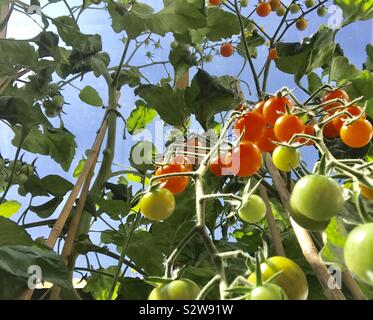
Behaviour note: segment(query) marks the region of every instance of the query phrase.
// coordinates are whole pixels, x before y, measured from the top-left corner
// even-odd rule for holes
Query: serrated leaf
[[[56,197],[62,197],[74,187],[74,185],[70,182],[63,178],[57,175],[49,175],[41,179],[41,181],[45,188],[48,192]]]
[[[342,9],[344,18],[344,26],[355,21],[364,20],[368,20],[373,18],[373,0],[334,0],[334,3]]]
[[[127,129],[128,131],[131,135],[139,133],[144,129],[145,129],[147,125],[153,121],[157,113],[154,109],[150,108],[149,108],[140,100],[136,102],[136,107],[131,113],[126,122],[127,124]]]
[[[97,271],[102,273],[92,273],[88,280],[86,285],[83,290],[85,292],[90,293],[95,300],[107,300],[111,287],[113,283],[113,279],[117,269],[117,267],[112,266],[106,269],[102,268],[98,269]],[[118,295],[118,291],[120,286],[120,282],[116,282],[114,290],[111,300],[116,300]]]

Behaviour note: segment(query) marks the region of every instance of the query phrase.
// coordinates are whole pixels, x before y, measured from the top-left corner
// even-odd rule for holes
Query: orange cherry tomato
[[[183,170],[181,171],[189,172],[193,170],[193,166],[189,158],[185,156],[179,155],[172,158],[171,164],[178,164],[182,165],[181,169]]]
[[[270,60],[275,60],[279,58],[277,49],[275,48],[271,48],[269,51],[269,56],[268,56]]]
[[[266,123],[262,115],[256,112],[250,112],[238,119],[234,125],[234,129],[239,137],[244,131],[242,141],[254,141],[259,139],[264,133],[265,127],[266,127]]]
[[[271,13],[272,9],[270,3],[266,2],[261,2],[257,5],[256,9],[256,13],[261,17],[265,17],[269,15]]]
[[[338,117],[333,119],[333,124],[336,129],[339,130],[341,129],[343,125],[345,120],[349,118],[348,115],[342,115]],[[345,109],[353,116],[359,116],[364,111],[358,106],[352,106]],[[365,115],[362,115],[361,119],[366,119]]]
[[[274,129],[275,134],[279,141],[285,142],[290,141],[290,140],[293,136],[294,135],[298,133],[304,133],[305,127],[305,125],[303,121],[296,116],[294,115],[283,115],[275,122]]]
[[[258,113],[262,115],[263,115],[263,109],[265,102],[266,101],[261,101],[259,102],[254,106],[253,111]]]
[[[373,189],[370,188],[362,184],[360,184],[360,189],[361,193],[365,198],[369,200],[373,200]]]
[[[228,174],[228,170],[224,170],[227,169],[226,156],[226,155],[219,154],[214,157],[211,158],[209,165],[210,171],[216,176],[220,177]]]
[[[308,135],[314,136],[315,134],[315,130],[313,125],[309,124],[305,126],[305,128],[304,133]],[[299,138],[297,141],[302,144],[306,142],[309,139],[303,138]],[[306,145],[306,146],[310,146],[314,144],[315,143],[311,140],[309,140]]]
[[[218,6],[222,3],[222,0],[209,0],[209,2],[211,5]]]
[[[263,135],[259,140],[255,142],[258,147],[261,151],[262,152],[273,152],[274,150],[277,146],[274,142],[278,141],[274,131],[275,130],[271,127],[267,127]]]
[[[269,2],[271,6],[271,10],[274,11],[276,11],[282,7],[281,0],[270,0]]]
[[[179,177],[173,177],[169,178],[161,179],[161,187],[169,190],[170,191],[174,194],[180,193],[184,191],[187,187],[189,183],[190,179],[189,177],[185,176],[181,176]],[[184,164],[174,163],[170,163],[172,164],[165,165],[157,169],[155,173],[156,176],[173,173],[187,172],[188,166],[182,165]]]
[[[333,139],[337,137],[339,137],[340,133],[339,130],[336,129],[333,124],[333,121],[330,121],[324,125],[323,129],[323,133],[324,137],[331,139]]]
[[[373,128],[371,123],[367,120],[359,119],[348,125],[344,124],[341,129],[340,133],[342,141],[347,145],[353,148],[358,148],[366,146],[371,140],[373,135]]]
[[[349,96],[346,91],[345,91],[341,89],[338,89],[333,91],[327,92],[325,93],[322,100],[323,100],[324,103],[335,99],[343,99],[347,102],[350,102],[350,100]],[[338,102],[336,102],[324,106],[324,110],[327,111],[331,110],[329,109],[334,109],[340,107],[342,104]],[[334,110],[331,112],[336,111]]]
[[[301,18],[296,21],[296,27],[299,31],[303,31],[307,29],[308,25],[308,21],[304,18]]]
[[[273,126],[278,118],[282,115],[280,114],[286,112],[286,106],[287,104],[290,110],[291,110],[294,106],[293,102],[289,99],[285,97],[272,97],[266,101],[263,107],[263,115],[267,123]]]
[[[227,44],[223,44],[220,48],[220,54],[224,57],[228,57],[232,56],[234,52],[234,48],[232,44],[230,43],[225,43]]]
[[[253,143],[249,141],[244,141],[227,154],[225,162],[233,174],[239,177],[246,177],[250,176],[254,174],[259,170],[262,165],[263,160],[262,155],[259,148]]]

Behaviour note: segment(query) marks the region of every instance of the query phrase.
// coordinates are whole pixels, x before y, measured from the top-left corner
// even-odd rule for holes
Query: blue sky
[[[73,182],[72,172],[86,150],[90,148],[103,115],[103,110],[86,105],[78,97],[79,91],[68,85],[63,92],[66,101],[71,104],[64,108],[64,120],[66,128],[75,135],[78,146],[75,159],[71,166],[69,172],[65,172],[55,163],[50,158],[37,155],[38,159],[37,164],[39,175],[58,174]],[[111,28],[108,14],[103,11],[87,10],[81,17],[80,24],[82,32],[89,33],[97,33],[102,36],[103,50],[109,53],[111,57],[111,65],[117,65],[123,49],[123,44],[120,40],[123,35],[114,33]],[[359,68],[366,61],[365,44],[372,43],[373,35],[373,25],[370,21],[350,25],[339,34],[337,39],[352,63]],[[10,21],[8,28],[8,36],[20,39],[26,39],[35,36],[39,30],[33,22],[20,14],[15,14]],[[242,57],[237,54],[228,59],[216,57],[213,63],[207,64],[207,71],[215,75],[236,74],[242,66]],[[294,28],[290,30],[284,40],[289,41],[298,41],[316,31],[320,23],[327,23],[331,16],[320,18],[314,14],[308,18],[310,26],[305,32],[299,32]],[[117,147],[115,157],[115,163],[124,166],[128,166],[128,158],[131,142],[122,140],[123,125],[119,120]],[[292,76],[276,71],[273,66],[269,79],[268,92],[274,92],[284,86],[295,88]],[[10,142],[14,134],[1,122],[0,125],[0,151],[5,158],[13,158],[15,149]],[[107,101],[106,86],[102,78],[98,79],[91,75],[86,75],[82,84],[78,82],[73,83],[80,88],[89,85],[93,86],[100,94],[104,101]],[[132,90],[124,88],[122,92],[120,102],[122,115],[126,118],[132,109],[136,100]],[[166,39],[162,40],[163,49],[155,52],[154,61],[168,60],[169,44],[172,39],[171,35],[167,35]],[[160,66],[148,69],[144,72],[150,81],[155,82],[165,76],[164,69]],[[271,34],[279,19],[276,15],[272,13],[271,18],[256,20],[265,27],[266,32]],[[56,4],[48,7],[46,12],[52,16],[65,15],[67,11],[63,4]],[[264,45],[259,50],[258,59],[254,62],[259,70],[262,66],[267,55],[267,49]],[[34,238],[42,236],[47,237],[49,228],[36,228],[28,230]],[[133,66],[146,63],[145,49],[137,53],[132,62]],[[316,151],[311,147],[303,149],[303,158],[312,162],[315,160]],[[13,188],[7,198],[21,201],[25,205],[29,200],[21,200],[17,193],[17,188]],[[142,1],[152,5],[157,10],[162,9],[162,0],[155,1]],[[242,76],[250,85],[254,85],[250,73],[247,68]],[[34,213],[28,213],[27,223],[38,219]],[[98,230],[107,229],[104,225],[97,223],[94,229]],[[31,161],[36,156],[26,153],[25,159]],[[40,198],[34,200],[35,204],[44,203],[46,199]],[[295,93],[301,98],[305,96],[298,88]],[[69,1],[72,5],[81,3],[81,1]],[[105,264],[111,265],[113,261],[103,260]],[[93,240],[98,234],[92,234]],[[57,211],[53,217],[57,216],[60,211]],[[154,127],[150,126],[149,129],[154,131]],[[19,214],[13,218],[17,219]],[[131,137],[127,133],[127,138]]]

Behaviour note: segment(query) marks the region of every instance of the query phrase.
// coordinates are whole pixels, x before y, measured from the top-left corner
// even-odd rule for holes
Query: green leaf
[[[92,273],[88,280],[86,285],[83,290],[85,292],[90,293],[95,300],[107,300],[111,287],[113,283],[115,272],[116,274],[117,267],[112,266],[105,269],[101,268],[96,271],[103,273]],[[118,295],[118,291],[121,283],[117,281],[111,300],[116,300]],[[102,274],[104,273],[109,275]]]
[[[138,170],[139,172],[144,173],[149,170],[152,170],[154,167],[153,163],[154,157],[156,154],[156,149],[152,142],[145,141],[141,141],[137,143],[131,148],[129,160],[132,167]]]
[[[141,81],[142,75],[139,70],[139,69],[134,67],[124,70],[123,70],[119,73],[118,86],[118,91],[123,85],[127,85],[131,88],[137,87],[137,86],[141,85]]]
[[[95,76],[98,77],[101,75],[105,75],[108,76],[108,68],[107,68],[110,62],[110,56],[106,53],[105,52],[98,55],[94,55],[92,58],[91,63],[92,69]]]
[[[332,64],[331,66],[330,77],[332,81],[336,81],[338,83],[342,81],[347,79],[351,79],[359,76],[361,72],[361,71],[356,68],[356,67],[349,63],[349,61],[346,57],[340,56],[338,56],[333,58]]]
[[[90,86],[86,86],[80,91],[79,98],[84,102],[88,104],[93,106],[100,107],[103,105],[103,102],[97,91],[92,87]]]
[[[25,185],[24,186],[27,193],[31,193],[32,196],[47,196],[49,195],[42,182],[39,177],[33,175],[29,177]]]
[[[60,204],[62,202],[63,198],[56,197],[52,199],[43,204],[36,206],[32,206],[31,205],[30,210],[35,213],[41,218],[45,219],[51,216],[55,211]]]
[[[7,201],[0,204],[0,216],[2,216],[6,218],[9,218],[18,212],[21,207],[21,205],[19,202],[12,200],[11,201]]]
[[[174,68],[175,74],[175,81],[177,81],[193,66],[197,65],[198,63],[196,58],[190,51],[187,46],[183,45],[178,45],[175,49],[170,51],[169,58],[170,63],[171,63]]]
[[[364,64],[364,68],[372,72],[373,72],[373,45],[369,44],[366,47],[367,57],[368,55],[366,63]]]
[[[147,106],[151,108],[156,110],[161,118],[168,124],[172,126],[182,126],[187,118],[190,114],[190,111],[184,100],[184,91],[179,89],[173,89],[168,85],[164,86],[146,85],[141,85],[135,90],[135,94],[139,96],[146,102]]]
[[[79,176],[82,172],[84,168],[86,161],[85,159],[81,159],[76,167],[73,172],[73,177],[75,178],[79,177]]]
[[[128,277],[126,277],[121,279],[121,285],[118,298],[120,300],[146,300],[149,295],[152,288],[151,286],[145,283],[143,279]]]
[[[157,113],[154,109],[150,108],[147,107],[143,101],[139,100],[137,101],[136,102],[136,107],[131,113],[126,122],[127,124],[127,129],[128,131],[131,135],[139,133],[144,129],[145,129],[147,125],[153,121]]]
[[[119,220],[119,217],[123,217],[127,215],[130,211],[130,207],[127,202],[126,202],[122,200],[107,200],[102,198],[98,196],[94,196],[93,198],[94,202],[98,205],[100,210],[107,213],[111,218],[115,220]]]
[[[62,197],[68,192],[73,189],[74,185],[70,182],[63,178],[57,175],[49,175],[41,179],[41,181],[48,192],[56,197]]]
[[[325,246],[321,249],[320,254],[321,260],[325,263],[331,264],[335,264],[342,267],[344,266],[343,250],[347,235],[347,232],[342,222],[339,218],[333,218],[323,234]]]
[[[319,89],[322,85],[322,81],[318,75],[314,72],[312,72],[308,74],[308,90],[312,93]]]
[[[248,47],[250,53],[253,58],[257,58],[257,47],[261,46],[262,45],[266,43],[265,38],[262,37],[257,30],[255,30],[250,34],[246,35],[246,40]],[[239,49],[238,53],[246,59],[246,50],[242,37],[241,37],[238,45],[238,49]]]
[[[20,227],[14,222],[10,220],[0,216],[0,246],[19,245],[32,246],[34,243],[32,239],[28,233],[24,229]]]
[[[344,18],[344,26],[355,21],[364,20],[368,20],[373,18],[373,0],[334,0],[334,3],[342,9]]]

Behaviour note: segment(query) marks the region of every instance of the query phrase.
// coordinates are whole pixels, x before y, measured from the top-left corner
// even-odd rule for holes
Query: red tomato
[[[186,176],[182,176],[178,177],[174,177],[162,179],[160,181],[162,182],[161,187],[164,188],[168,189],[170,191],[174,194],[180,193],[184,191],[188,185],[189,183],[190,178]],[[182,165],[184,164],[174,163],[170,163],[172,164],[165,165],[157,169],[155,173],[156,176],[173,173],[183,172],[187,172],[188,166]]]
[[[268,56],[270,60],[275,60],[279,58],[277,49],[276,48],[272,48],[269,50],[269,54]]]
[[[269,15],[271,13],[272,9],[270,3],[266,2],[260,2],[257,6],[256,10],[257,14],[261,17],[265,17]]]
[[[269,99],[268,99],[264,105],[263,110],[263,115],[268,124],[274,126],[274,125],[276,121],[281,115],[281,113],[285,113],[286,111],[286,106],[287,104],[290,110],[291,110],[294,106],[293,102],[289,99],[285,97],[273,97]]]
[[[274,142],[273,144],[274,140],[276,143],[277,139],[277,138],[272,127],[267,127],[262,137],[257,141],[256,140],[256,144],[261,151],[264,152],[273,152],[277,145]]]
[[[250,112],[238,119],[234,125],[234,129],[239,137],[244,131],[242,141],[254,141],[260,139],[264,132],[266,125],[266,123],[262,115],[257,112]]]
[[[290,141],[294,134],[300,133],[304,133],[305,127],[305,125],[303,121],[296,116],[294,115],[284,115],[277,119],[277,120],[274,126],[274,129],[276,137],[281,141],[285,142]]]
[[[253,143],[249,141],[243,142],[232,150],[232,153],[228,153],[225,161],[229,167],[229,168],[236,176],[241,177],[246,177],[250,176],[254,174],[259,170],[262,165],[263,159],[260,151],[258,147]]]
[[[209,165],[210,170],[215,176],[219,176],[227,175],[228,173],[227,165],[226,160],[226,155],[219,154],[221,155],[218,156],[217,154],[216,156],[211,158]]]
[[[323,97],[323,102],[332,101],[330,100],[339,99],[343,99],[347,102],[350,102],[350,100],[349,96],[346,91],[345,91],[341,89],[337,89],[337,90],[326,92],[324,96]],[[327,111],[329,111],[331,109],[338,108],[336,107],[343,106],[340,103],[336,102],[334,103],[329,104],[325,106],[324,105],[324,110]]]
[[[366,146],[372,139],[373,133],[373,128],[371,124],[368,120],[359,119],[348,125],[343,125],[340,131],[341,138],[344,143],[349,146],[353,148],[358,148]]]
[[[258,113],[262,115],[263,115],[263,109],[265,102],[266,101],[261,101],[259,102],[254,106],[253,111]]]
[[[234,52],[234,48],[232,44],[230,43],[225,43],[227,44],[223,44],[220,48],[220,54],[224,57],[228,57],[232,56]]]
[[[342,115],[338,117],[333,119],[333,124],[336,129],[339,130],[341,129],[343,125],[345,120],[349,118],[347,115]],[[363,111],[359,106],[352,106],[345,109],[353,116],[360,116]],[[366,119],[365,115],[364,115],[360,118],[365,119]]]
[[[332,121],[330,121],[324,125],[323,129],[323,133],[324,137],[331,139],[338,137],[340,133],[339,132],[334,126]]]
[[[314,126],[309,124],[310,125],[306,125],[305,128],[304,133],[308,135],[314,136],[315,135],[315,131]],[[306,142],[309,139],[303,138],[299,138],[297,141],[302,144]],[[311,140],[310,139],[306,145],[309,146],[313,145],[315,143]]]
[[[189,158],[185,156],[177,155],[179,156],[176,156],[172,159],[171,164],[178,164],[182,165],[181,170],[182,168],[182,171],[188,172],[193,170],[193,166],[191,163]]]
[[[218,6],[222,3],[222,0],[209,0],[209,2],[211,5]]]

